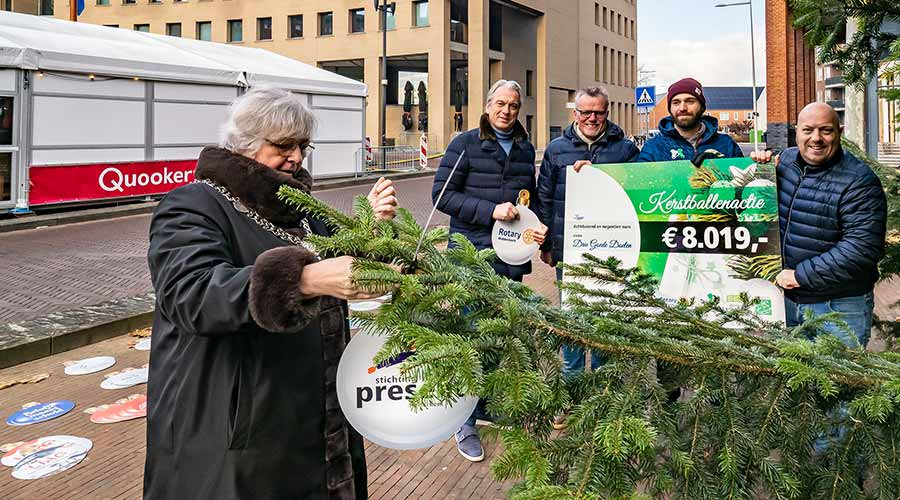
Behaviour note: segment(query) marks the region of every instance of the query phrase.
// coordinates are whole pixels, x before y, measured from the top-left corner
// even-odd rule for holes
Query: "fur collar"
[[[483,141],[491,141],[496,142],[497,138],[489,121],[487,113],[481,115],[479,133],[479,139]],[[523,141],[528,139],[528,135],[524,127],[521,123],[517,120],[512,129],[512,137],[515,142]]]
[[[306,169],[302,169],[299,180],[265,166],[249,158],[219,147],[206,147],[200,155],[195,173],[196,180],[207,179],[224,187],[248,207],[253,209],[264,218],[279,226],[294,226],[298,219],[297,213],[279,200],[276,194],[281,185],[287,185],[309,193],[312,186],[312,177]]]

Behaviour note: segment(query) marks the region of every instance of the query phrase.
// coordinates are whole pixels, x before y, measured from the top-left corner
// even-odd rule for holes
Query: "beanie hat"
[[[699,100],[705,112],[706,106],[706,101],[702,86],[698,81],[692,78],[684,78],[669,86],[667,92],[667,108],[671,113],[671,100],[674,96],[685,93],[692,95]]]

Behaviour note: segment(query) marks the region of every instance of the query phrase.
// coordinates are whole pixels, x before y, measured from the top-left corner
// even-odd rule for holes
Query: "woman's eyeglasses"
[[[295,149],[300,148],[301,157],[307,157],[315,148],[313,144],[309,142],[291,141],[280,142],[275,142],[265,138],[266,143],[272,146],[278,150],[280,154],[287,156],[292,155]]]

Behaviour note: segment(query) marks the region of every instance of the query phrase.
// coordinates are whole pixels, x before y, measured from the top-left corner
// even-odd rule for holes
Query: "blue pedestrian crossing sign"
[[[655,86],[635,87],[635,99],[637,108],[653,108],[656,104],[656,97]]]

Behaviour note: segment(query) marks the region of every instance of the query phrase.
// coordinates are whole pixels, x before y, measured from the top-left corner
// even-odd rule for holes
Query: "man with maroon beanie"
[[[642,162],[668,161],[685,159],[692,160],[696,154],[709,150],[717,151],[726,157],[743,157],[742,151],[735,141],[725,134],[718,133],[718,122],[716,118],[704,114],[706,110],[706,100],[702,86],[696,79],[686,78],[675,83],[668,88],[667,103],[670,115],[661,120],[658,127],[660,134],[646,142],[637,161]]]

